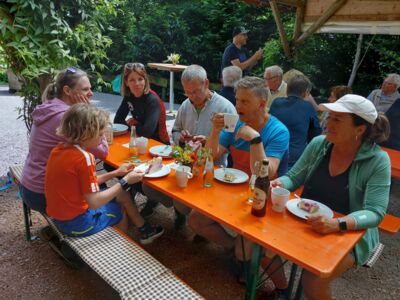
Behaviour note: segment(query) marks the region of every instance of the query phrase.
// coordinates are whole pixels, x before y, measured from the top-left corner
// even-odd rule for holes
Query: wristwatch
[[[258,136],[256,137],[251,140],[250,140],[249,144],[250,142],[250,145],[258,144],[262,142],[262,140],[260,136]]]
[[[128,191],[131,189],[131,185],[123,178],[122,177],[119,181],[120,184],[123,190]]]
[[[347,231],[347,224],[345,220],[346,219],[338,218],[339,228],[340,232],[342,233],[346,231]]]

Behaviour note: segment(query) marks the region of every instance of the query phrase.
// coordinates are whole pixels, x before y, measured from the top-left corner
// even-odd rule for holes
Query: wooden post
[[[303,0],[298,0],[297,3],[296,14],[295,25],[295,29],[293,35],[293,41],[296,41],[300,35],[301,31],[301,26],[303,22],[305,7],[305,1]]]
[[[302,34],[295,42],[296,46],[302,42],[307,38],[313,34],[315,32],[337,11],[348,1],[346,0],[337,0],[333,3],[332,3],[330,7],[321,15],[319,19],[310,26],[307,31]]]
[[[271,7],[272,11],[278,30],[283,48],[285,54],[287,58],[290,58],[291,56],[289,45],[286,33],[283,26],[276,0],[270,0],[269,3]]]

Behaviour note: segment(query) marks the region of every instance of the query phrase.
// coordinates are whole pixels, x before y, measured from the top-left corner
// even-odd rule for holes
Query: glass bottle
[[[270,181],[268,175],[268,171],[269,163],[268,159],[264,159],[260,162],[258,162],[259,166],[259,170],[258,175],[255,181],[254,192],[253,197],[252,208],[251,213],[255,216],[260,217],[264,216],[266,212],[266,208],[267,200],[269,197],[269,191]]]
[[[211,187],[213,186],[214,172],[214,165],[213,161],[212,150],[210,149],[207,150],[206,161],[204,170],[203,185],[205,187]]]
[[[129,153],[132,158],[137,158],[138,156],[137,138],[136,135],[136,128],[135,126],[131,126],[131,132],[129,146]]]

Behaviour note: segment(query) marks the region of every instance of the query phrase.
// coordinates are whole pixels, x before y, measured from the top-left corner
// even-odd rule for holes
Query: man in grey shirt
[[[232,103],[225,98],[210,90],[206,72],[204,68],[198,65],[190,65],[184,71],[181,77],[182,84],[185,94],[188,98],[184,101],[178,111],[177,116],[172,131],[172,137],[175,144],[182,143],[189,141],[200,141],[204,145],[212,129],[213,124],[212,120],[214,113],[226,113],[237,114],[236,110]],[[143,190],[149,200],[148,201],[147,207],[154,206],[159,202],[168,207],[174,205],[176,213],[175,227],[180,228],[185,224],[186,216],[191,210],[190,208],[154,189],[143,183]],[[221,160],[217,161],[216,164],[226,163],[226,156]]]
[[[375,89],[369,94],[368,99],[373,102],[378,112],[382,112],[386,113],[386,112],[399,97],[400,99],[400,93],[397,91],[400,86],[400,75],[394,73],[388,75],[383,82],[381,89]]]
[[[215,113],[229,113],[236,114],[236,110],[232,103],[215,92],[209,90],[209,81],[207,78],[207,74],[204,68],[198,65],[189,65],[184,71],[182,75],[181,80],[185,94],[188,98],[184,101],[178,111],[177,116],[172,131],[173,142],[176,144],[190,140],[196,140],[200,141],[204,144],[212,129],[212,118]]]

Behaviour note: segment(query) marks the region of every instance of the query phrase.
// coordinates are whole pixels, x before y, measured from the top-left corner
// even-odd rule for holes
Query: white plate
[[[333,211],[327,206],[319,202],[312,200],[304,198],[301,199],[311,202],[313,202],[319,205],[319,210],[316,212],[312,214],[304,210],[299,208],[297,205],[298,204],[300,200],[298,199],[288,201],[286,205],[287,209],[293,214],[303,219],[307,219],[308,216],[321,214],[325,215],[329,217],[333,217]]]
[[[152,156],[157,156],[164,157],[166,158],[171,156],[172,152],[172,146],[168,145],[157,145],[159,146],[154,146],[149,149],[150,154],[154,155]]]
[[[162,168],[156,172],[149,174],[145,174],[144,177],[149,178],[157,178],[165,176],[169,174],[170,172],[170,168],[167,166],[163,164]],[[135,166],[135,171],[139,171],[143,173],[145,173],[147,170],[149,166],[146,164],[141,164],[136,167]]]
[[[249,178],[249,176],[244,172],[240,170],[232,168],[220,168],[215,170],[214,171],[214,178],[220,181],[227,183],[234,184],[238,184],[246,182]],[[233,174],[237,177],[231,182],[224,179],[225,172],[228,172]]]
[[[128,126],[123,124],[114,124],[112,125],[113,129],[113,135],[116,136],[124,134],[128,131]]]

